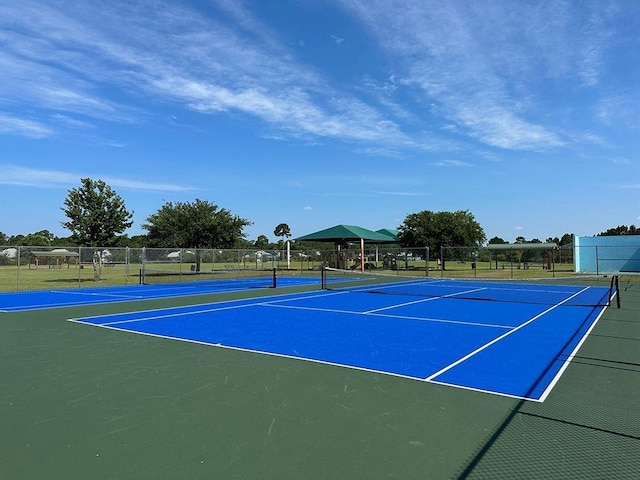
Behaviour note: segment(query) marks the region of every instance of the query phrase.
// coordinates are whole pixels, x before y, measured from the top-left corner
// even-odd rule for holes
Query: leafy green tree
[[[0,232],[0,245],[4,245],[7,244],[8,240],[8,236],[2,232]]]
[[[142,228],[147,230],[148,247],[177,247],[198,249],[207,248],[218,248],[222,249],[238,247],[244,239],[243,228],[253,223],[234,214],[227,210],[205,200],[196,199],[193,203],[187,202],[167,202],[155,213],[149,216]],[[196,262],[198,271],[200,267],[200,250],[197,250]]]
[[[74,244],[73,238],[69,237],[59,237],[55,236],[51,243],[51,246],[59,246],[66,247]]]
[[[285,238],[291,237],[290,228],[286,223],[279,223],[274,230],[274,235],[278,237],[282,237],[280,242],[282,247],[283,254],[283,258],[284,260]]]
[[[563,246],[572,244],[574,240],[574,235],[569,233],[565,233],[560,239],[559,244]]]
[[[510,243],[502,238],[497,236],[492,238],[488,241],[488,244],[505,244]]]
[[[54,242],[55,238],[55,235],[49,231],[45,229],[34,233],[29,235],[31,236],[43,238],[45,243],[40,244],[43,245],[50,245]]]
[[[71,238],[80,245],[97,246],[112,246],[117,242],[116,235],[122,233],[133,224],[131,220],[133,213],[126,210],[123,199],[102,180],[93,180],[85,177],[81,182],[82,186],[70,190],[62,208],[69,221],[61,222],[62,226],[72,232]]]
[[[285,223],[279,223],[274,230],[274,235],[278,237],[281,237],[283,244],[286,236],[286,238],[287,238],[291,236],[290,227]]]
[[[433,212],[427,210],[408,215],[398,229],[398,240],[405,247],[422,247],[426,246],[439,257],[441,248],[446,246],[451,247],[480,247],[486,239],[485,233],[479,223],[475,221],[474,217],[468,210],[461,210],[453,212]]]
[[[147,235],[135,235],[130,237],[126,234],[119,237],[116,245],[113,246],[118,247],[140,248],[145,247],[147,242]]]
[[[254,247],[254,242],[250,240],[245,237],[239,239],[234,247],[234,248],[248,250],[252,250]]]
[[[11,236],[8,239],[7,243],[10,245],[25,245],[22,243],[26,235],[20,234],[17,235]]]
[[[627,226],[625,225],[621,225],[614,228],[610,228],[604,232],[599,233],[598,236],[605,236],[626,235],[640,235],[640,228],[638,228],[634,225]]]
[[[268,237],[264,235],[259,235],[255,241],[254,243],[254,247],[260,249],[264,249],[268,248],[270,243]]]
[[[30,234],[26,235],[23,239],[21,245],[26,246],[49,246],[53,239],[53,235],[47,235],[48,231],[43,231]]]

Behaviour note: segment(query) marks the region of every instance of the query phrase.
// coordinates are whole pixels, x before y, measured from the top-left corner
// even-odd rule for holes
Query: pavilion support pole
[[[361,271],[364,272],[365,268],[364,269],[365,261],[364,256],[365,252],[364,243],[364,238],[361,238],[360,250],[361,252],[360,259],[361,259],[360,263]]]

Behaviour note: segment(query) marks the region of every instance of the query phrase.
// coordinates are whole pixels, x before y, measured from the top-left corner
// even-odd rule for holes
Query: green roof
[[[394,229],[382,229],[375,231],[378,233],[389,236],[393,241],[397,241],[398,235],[398,230]]]
[[[361,227],[349,225],[339,225],[299,237],[293,240],[300,241],[323,241],[327,242],[356,241],[363,240],[368,243],[389,243],[397,241],[390,235],[366,229]]]

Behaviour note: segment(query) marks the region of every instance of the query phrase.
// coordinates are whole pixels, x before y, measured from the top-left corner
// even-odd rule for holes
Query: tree
[[[2,232],[0,232],[0,245],[4,245],[7,244],[8,240],[8,236]]]
[[[20,234],[12,236],[8,238],[7,244],[12,245],[23,245],[23,241],[26,235]]]
[[[626,235],[640,235],[640,228],[638,228],[634,225],[627,226],[625,225],[621,225],[614,228],[610,228],[604,232],[602,232],[597,236],[605,236]]]
[[[264,249],[268,248],[269,244],[270,243],[268,238],[264,235],[259,235],[255,241],[253,245],[256,248],[260,249]]]
[[[278,237],[281,237],[281,241],[283,252],[283,257],[284,259],[285,237],[287,238],[291,236],[290,229],[290,227],[285,223],[279,223],[274,230],[274,235]]]
[[[559,245],[563,246],[572,244],[574,240],[574,238],[573,234],[567,233],[566,233],[560,238]]]
[[[133,224],[131,220],[133,213],[126,210],[124,202],[104,181],[100,180],[95,181],[89,178],[83,178],[81,187],[69,190],[68,195],[64,201],[65,207],[61,207],[69,221],[60,223],[63,227],[69,229],[72,233],[71,238],[80,245],[99,246],[112,246],[116,241],[116,235],[122,233]]]
[[[492,238],[488,241],[488,244],[508,244],[509,242],[497,236]]]
[[[398,240],[405,247],[429,247],[439,258],[441,247],[445,246],[454,247],[462,246],[469,247],[480,247],[486,239],[484,231],[480,225],[476,222],[472,214],[466,210],[461,210],[453,212],[433,212],[427,210],[408,215],[398,229]]]
[[[284,242],[285,237],[287,238],[291,236],[290,228],[286,223],[282,223],[278,225],[277,225],[275,229],[274,230],[274,235],[282,238],[282,242]]]
[[[167,202],[155,213],[149,216],[142,226],[147,232],[148,246],[155,247],[179,247],[200,249],[205,248],[218,248],[222,249],[237,247],[244,239],[243,228],[253,223],[234,214],[225,208],[219,209],[217,205],[204,200],[196,199],[193,203],[185,202]],[[200,250],[196,254],[197,269],[200,269]]]
[[[47,235],[48,231],[47,230],[35,233],[26,235],[22,240],[21,245],[26,246],[49,246],[53,239],[53,235]]]

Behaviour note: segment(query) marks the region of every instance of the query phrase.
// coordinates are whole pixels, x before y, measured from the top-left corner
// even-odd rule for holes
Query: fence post
[[[425,246],[425,253],[426,271],[425,276],[429,276],[429,247],[427,246]]]
[[[16,291],[20,291],[19,282],[19,275],[21,260],[21,248],[22,247],[18,246],[17,250],[17,254],[16,275]]]
[[[82,268],[81,270],[82,262],[82,246],[79,246],[78,249],[78,266],[77,264],[78,270],[78,286],[81,287],[82,283]]]

